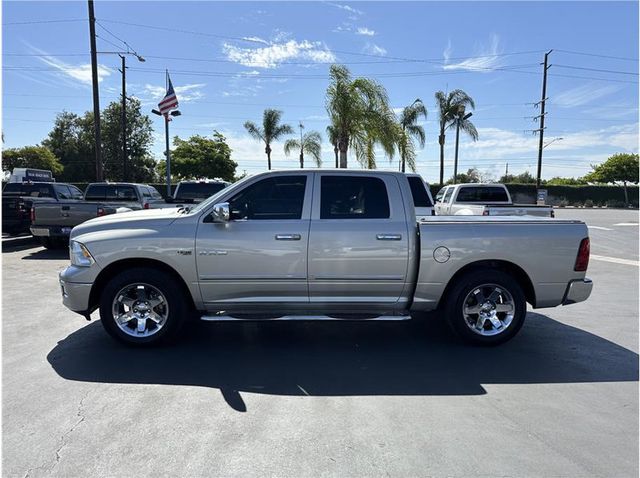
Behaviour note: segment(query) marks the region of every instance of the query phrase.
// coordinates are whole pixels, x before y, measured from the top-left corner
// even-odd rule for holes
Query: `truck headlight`
[[[95,263],[95,261],[91,254],[86,247],[82,243],[75,241],[70,241],[69,249],[70,253],[70,261],[72,265],[83,267],[88,267]]]

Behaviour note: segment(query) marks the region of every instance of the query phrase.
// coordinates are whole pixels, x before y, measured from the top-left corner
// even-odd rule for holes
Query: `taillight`
[[[30,212],[30,220],[32,223],[35,222],[35,207],[31,207]]]
[[[104,208],[100,207],[98,207],[97,212],[97,217],[100,217],[105,215],[105,211]]]
[[[150,208],[150,204],[148,203],[144,203],[143,207],[144,209],[148,209]]]
[[[574,271],[586,271],[588,266],[590,253],[590,240],[588,237],[581,240],[574,268]]]
[[[482,215],[485,216],[489,216],[489,211],[490,210],[486,209],[484,210]]]

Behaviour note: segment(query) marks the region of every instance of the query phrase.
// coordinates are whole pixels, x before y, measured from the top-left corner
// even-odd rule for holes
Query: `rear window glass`
[[[445,188],[441,188],[436,195],[435,200],[436,202],[440,202],[442,199],[447,189],[445,186]]]
[[[423,182],[421,178],[414,176],[409,176],[408,179],[414,203],[414,207],[432,207],[433,205],[431,201],[427,192],[425,183]]]
[[[3,190],[3,194],[18,196],[43,197],[53,197],[51,185],[34,183],[30,184],[18,183],[8,183]]]
[[[384,181],[379,178],[348,176],[332,176],[321,177],[321,208],[320,215],[321,219],[369,219],[390,218],[390,213],[388,195]]]
[[[476,187],[461,187],[456,200],[458,202],[487,202],[485,203],[494,202],[508,202],[509,200],[508,196],[504,188],[496,186],[480,186]]]
[[[217,193],[225,187],[226,183],[181,183],[178,188],[176,195],[177,200],[193,199],[196,200],[203,200]]]
[[[90,185],[87,190],[85,199],[94,200],[125,201],[138,201],[134,187],[129,185],[113,185],[109,184],[105,185],[102,184],[98,185]]]

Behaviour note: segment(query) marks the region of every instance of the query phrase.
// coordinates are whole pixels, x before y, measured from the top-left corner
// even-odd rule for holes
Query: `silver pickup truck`
[[[436,196],[435,210],[437,215],[468,215],[491,216],[521,216],[554,217],[553,207],[533,204],[513,204],[508,188],[503,184],[490,184],[464,183],[466,184],[450,185],[441,189]]]
[[[552,307],[587,300],[593,283],[585,277],[589,256],[588,227],[581,221],[499,217],[436,217],[424,222],[416,221],[414,201],[406,174],[394,172],[337,170],[301,170],[263,173],[243,179],[192,208],[139,211],[93,219],[73,229],[70,244],[71,265],[59,274],[63,302],[69,309],[90,318],[90,313],[99,308],[102,324],[109,334],[124,342],[143,345],[174,338],[189,317],[197,316],[206,321],[278,320],[409,320],[413,312],[440,310],[455,332],[468,341],[480,344],[499,344],[513,337],[523,325],[528,302],[533,308]]]

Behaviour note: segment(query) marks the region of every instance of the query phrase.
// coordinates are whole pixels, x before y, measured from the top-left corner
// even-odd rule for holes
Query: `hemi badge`
[[[182,255],[190,255],[192,254],[192,250],[186,249],[178,249],[177,252],[177,254]]]

